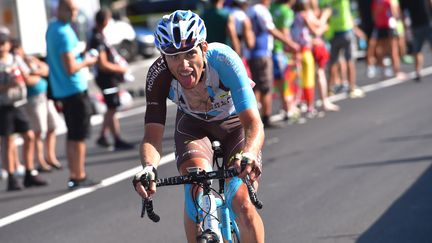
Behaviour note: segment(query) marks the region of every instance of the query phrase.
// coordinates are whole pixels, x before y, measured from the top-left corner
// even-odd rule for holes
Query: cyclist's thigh
[[[234,158],[235,154],[241,152],[244,146],[245,137],[244,134],[244,130],[242,125],[238,116],[234,116],[222,121],[218,121],[210,123],[208,127],[208,131],[211,135],[211,139],[217,140],[221,142],[221,145],[224,156],[224,163],[228,166],[233,158]]]
[[[204,122],[179,111],[177,114],[176,123],[175,136],[174,134],[177,163],[177,168],[179,169],[185,161],[189,161],[188,164],[192,165],[195,163],[192,161],[206,161],[210,163],[212,160],[213,151],[212,150],[210,141],[208,137],[204,128]]]

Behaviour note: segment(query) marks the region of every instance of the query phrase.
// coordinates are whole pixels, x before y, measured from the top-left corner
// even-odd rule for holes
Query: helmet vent
[[[162,32],[163,35],[165,36],[169,36],[169,35],[165,29],[163,28],[159,28],[159,31]]]
[[[187,31],[190,31],[193,26],[194,26],[196,21],[194,19],[189,25],[187,29]]]
[[[187,45],[188,44],[192,43],[193,37],[193,33],[190,33],[186,41]]]
[[[181,42],[180,31],[179,27],[174,27],[173,29],[173,33],[174,41],[175,43],[179,43]]]

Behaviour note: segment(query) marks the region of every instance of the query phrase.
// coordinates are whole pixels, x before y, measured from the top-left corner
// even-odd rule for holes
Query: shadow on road
[[[428,243],[432,242],[432,165],[419,178],[398,200],[394,202],[392,206],[366,231],[358,237],[357,243]],[[426,159],[432,160],[432,157],[423,157],[419,158],[411,158],[405,159],[405,162],[414,162]],[[389,161],[385,163],[399,163],[403,161]]]
[[[376,167],[390,165],[399,164],[410,163],[427,162],[431,162],[432,160],[432,155],[426,155],[428,156],[411,157],[393,160],[377,161],[373,162],[361,163],[346,165],[342,166],[338,166],[337,169],[349,169],[353,168],[370,167]]]
[[[405,136],[393,137],[385,139],[384,142],[405,142],[409,141],[424,140],[432,140],[432,134],[425,134],[423,135],[419,135]]]

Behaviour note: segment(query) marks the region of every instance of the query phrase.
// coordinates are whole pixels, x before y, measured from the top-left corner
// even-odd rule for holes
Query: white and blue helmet
[[[187,52],[206,40],[207,33],[203,20],[196,14],[188,10],[177,10],[169,15],[165,15],[159,22],[154,32],[155,38],[155,45],[163,54],[170,55]]]

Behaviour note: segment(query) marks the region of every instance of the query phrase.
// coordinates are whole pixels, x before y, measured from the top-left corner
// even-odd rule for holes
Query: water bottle
[[[217,211],[216,201],[215,200],[215,196],[212,194],[208,195],[204,195],[202,199],[201,205],[200,205],[203,210],[204,223],[204,227],[203,230],[211,229],[218,237],[221,243],[222,241],[222,235],[219,226]]]

